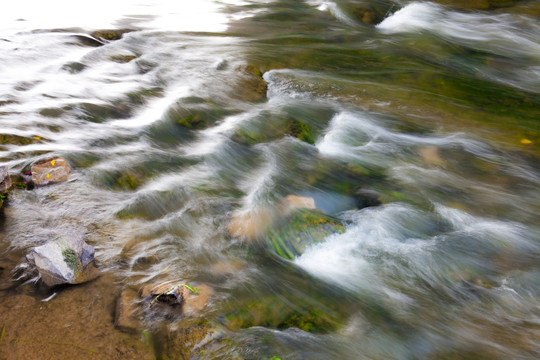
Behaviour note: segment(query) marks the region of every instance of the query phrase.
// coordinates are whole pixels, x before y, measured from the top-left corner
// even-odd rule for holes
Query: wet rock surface
[[[131,333],[136,333],[141,330],[141,325],[136,315],[137,307],[136,303],[139,298],[137,292],[130,289],[126,289],[122,291],[116,302],[115,315],[115,319],[114,324],[116,328],[124,332]]]
[[[57,238],[41,246],[34,248],[27,256],[29,263],[35,267],[39,273],[42,281],[49,287],[64,284],[76,284],[85,282],[96,278],[99,274],[94,262],[94,248],[85,242],[81,235],[67,234]]]
[[[62,157],[58,157],[42,161],[32,165],[31,170],[32,176],[32,180],[34,184],[39,186],[48,185],[48,184],[66,181],[68,179],[71,170],[67,160]]]

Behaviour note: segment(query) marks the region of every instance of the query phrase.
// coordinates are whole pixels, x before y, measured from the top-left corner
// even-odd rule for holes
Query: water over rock
[[[282,226],[268,232],[266,239],[271,249],[281,257],[291,260],[302,253],[309,245],[314,244],[335,233],[340,233],[345,231],[345,227],[337,220],[317,210],[301,210],[296,212],[291,216],[287,220]]]
[[[138,299],[138,295],[136,291],[129,289],[123,290],[116,302],[115,316],[115,320],[114,324],[116,328],[124,332],[135,333],[139,331],[141,326],[136,316],[136,302]]]
[[[70,167],[67,161],[62,157],[58,157],[42,161],[32,165],[31,170],[32,176],[32,180],[34,184],[39,186],[46,185],[52,183],[62,182],[67,180],[69,176],[70,172]]]
[[[41,279],[47,286],[51,287],[64,284],[76,284],[90,281],[98,276],[99,272],[95,265],[94,258],[94,248],[85,242],[82,236],[77,234],[67,234],[58,237],[41,246],[35,248],[26,256],[29,263],[35,266],[40,275]]]
[[[142,288],[141,293],[141,297],[146,298],[151,298],[152,300],[151,304],[156,304],[181,305],[182,314],[188,316],[196,316],[204,309],[213,293],[213,291],[211,287],[205,284],[201,284],[194,287],[187,285],[181,284],[161,283],[163,284],[152,285],[148,285]]]

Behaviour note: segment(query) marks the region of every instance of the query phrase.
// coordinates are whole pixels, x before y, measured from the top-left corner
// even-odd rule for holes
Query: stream
[[[54,359],[67,356],[78,359],[536,359],[540,358],[540,2],[532,0],[486,0],[426,2],[402,0],[215,0],[25,1],[5,3],[0,13],[0,165],[6,165],[15,183],[36,162],[62,155],[72,167],[69,181],[31,189],[19,184],[3,203],[0,230],[0,359]],[[80,233],[95,249],[100,278],[82,285],[49,289],[31,276],[24,255],[64,232]],[[139,330],[126,334],[114,328],[114,303],[121,292],[163,282],[208,286],[213,290],[205,308],[195,316],[155,313],[136,302]],[[313,200],[316,209],[284,209],[290,196]],[[27,338],[33,342],[2,341],[6,338]],[[195,327],[204,333],[198,337],[188,330]]]

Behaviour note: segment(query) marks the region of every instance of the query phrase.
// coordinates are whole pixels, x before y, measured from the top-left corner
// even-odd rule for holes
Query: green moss
[[[159,87],[154,87],[152,88],[139,90],[128,93],[127,95],[130,101],[134,104],[138,105],[142,105],[146,103],[149,98],[159,97],[163,95],[163,89]]]
[[[107,29],[105,30],[98,30],[91,33],[90,35],[94,37],[95,38],[110,41],[118,40],[121,39],[124,34],[132,31],[134,30],[126,29]]]
[[[27,145],[32,144],[37,142],[42,139],[36,137],[32,138],[26,137],[10,134],[0,134],[0,144],[23,145]]]
[[[339,326],[338,322],[334,319],[326,312],[313,305],[304,304],[299,306],[294,306],[284,303],[280,297],[274,295],[250,301],[239,306],[237,310],[227,313],[224,318],[226,328],[234,330],[256,326],[261,326],[278,329],[297,328],[307,332],[324,333],[334,330]]]
[[[310,144],[314,144],[316,139],[313,133],[307,124],[298,120],[294,119],[289,122],[289,126],[287,130],[287,134],[288,134]]]
[[[127,63],[137,58],[137,56],[135,55],[114,55],[110,57],[110,59],[111,61],[119,63]]]
[[[62,251],[63,260],[68,266],[70,268],[73,270],[77,270],[79,267],[81,265],[77,255],[74,250],[70,249],[66,249]]]
[[[266,238],[271,250],[283,258],[291,260],[302,253],[309,245],[320,242],[330,235],[336,233],[341,233],[345,231],[345,227],[340,222],[333,218],[318,211],[308,210],[303,210],[295,213],[287,220],[285,224],[277,229],[270,230]]]

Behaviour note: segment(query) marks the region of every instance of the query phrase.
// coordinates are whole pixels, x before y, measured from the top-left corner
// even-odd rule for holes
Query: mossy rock
[[[307,124],[299,120],[294,119],[289,122],[288,128],[286,133],[302,141],[306,142],[310,144],[314,144],[316,139],[315,136]]]
[[[384,18],[391,10],[394,5],[393,3],[385,1],[367,1],[356,1],[342,5],[342,7],[346,14],[353,18],[355,20],[367,25],[373,25],[381,22]]]
[[[279,329],[297,328],[307,332],[318,333],[326,333],[334,330],[339,327],[339,322],[331,317],[329,313],[313,305],[303,304],[296,306],[284,301],[280,296],[274,295],[255,300],[236,306],[237,309],[228,313],[224,317],[224,326],[232,330],[235,330],[257,326]]]
[[[61,108],[45,108],[41,110],[40,109],[39,114],[45,117],[54,118],[58,118],[62,116],[65,112],[65,109]]]
[[[267,91],[267,83],[262,77],[262,73],[259,68],[253,65],[247,65],[236,68],[240,76],[235,85],[234,88],[233,96],[244,101],[257,102],[265,99]]]
[[[38,137],[30,138],[12,134],[0,134],[0,144],[4,145],[8,144],[13,145],[27,145],[32,144],[37,142],[42,139]]]
[[[306,248],[311,245],[323,241],[326,237],[336,233],[341,233],[345,231],[344,225],[337,220],[321,212],[314,210],[302,210],[295,213],[287,219],[283,226],[269,231],[266,237],[270,249],[280,256],[286,259],[291,260],[303,253]]]
[[[137,58],[137,55],[135,55],[129,54],[131,55],[123,54],[120,54],[116,55],[112,55],[110,58],[111,61],[118,63],[127,63]]]
[[[147,102],[149,98],[153,98],[162,96],[163,94],[163,89],[160,87],[152,87],[154,88],[143,89],[131,92],[127,94],[128,97],[131,103],[138,105],[142,105],[146,103]]]
[[[131,169],[115,171],[109,172],[101,176],[101,181],[103,181],[106,186],[116,190],[135,190],[141,186],[144,182],[147,176],[145,172],[140,169]]]
[[[130,117],[132,113],[132,108],[128,104],[121,102],[114,105],[105,104],[83,103],[78,106],[78,107],[82,114],[82,118],[89,121],[97,123],[101,123],[105,122],[110,119],[122,119]]]
[[[129,33],[135,30],[127,29],[107,29],[105,30],[98,30],[91,33],[89,34],[94,38],[108,41],[112,41],[121,39],[125,33]]]
[[[170,109],[165,116],[170,119],[174,120],[176,124],[184,128],[196,130],[204,129],[214,125],[218,121],[231,114],[232,112],[217,104],[210,101],[206,101],[202,103],[195,103],[191,102],[192,98],[186,98],[179,101],[176,106]]]

